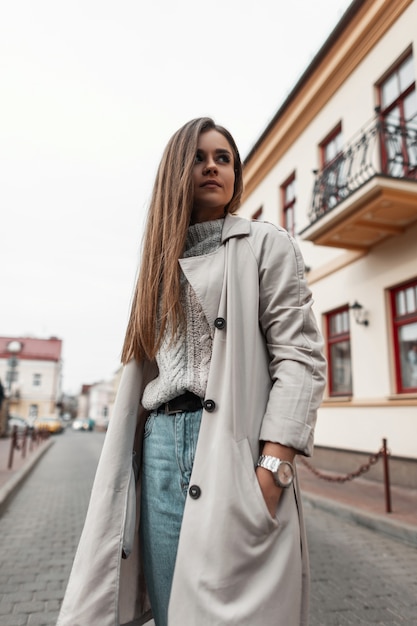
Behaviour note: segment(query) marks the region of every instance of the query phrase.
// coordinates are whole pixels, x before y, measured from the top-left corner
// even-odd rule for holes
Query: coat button
[[[203,406],[205,410],[209,412],[213,412],[215,409],[216,405],[214,401],[209,399],[203,402]]]
[[[195,485],[192,485],[189,489],[189,493],[190,497],[194,499],[198,499],[199,498],[201,494],[201,490],[199,486]]]
[[[222,330],[225,328],[226,324],[225,318],[219,317],[215,319],[214,324],[217,329]]]

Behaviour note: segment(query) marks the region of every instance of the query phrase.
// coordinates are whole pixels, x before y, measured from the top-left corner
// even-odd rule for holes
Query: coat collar
[[[249,220],[233,215],[227,214],[225,217],[222,233],[222,244],[229,239],[233,237],[246,236],[250,234],[251,224]]]

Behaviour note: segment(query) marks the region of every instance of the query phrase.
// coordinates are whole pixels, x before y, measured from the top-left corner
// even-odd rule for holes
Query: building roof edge
[[[272,130],[278,120],[289,106],[307,80],[316,69],[325,57],[356,14],[368,0],[353,0],[314,57],[295,84],[292,89],[257,140],[243,161],[244,166],[248,163],[255,154],[262,143]]]

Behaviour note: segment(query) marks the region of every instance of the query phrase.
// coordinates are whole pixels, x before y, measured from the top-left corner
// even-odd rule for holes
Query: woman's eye
[[[226,164],[230,163],[231,161],[231,157],[230,155],[226,153],[222,154],[215,155],[214,154],[213,159],[219,163]],[[197,152],[196,156],[195,157],[195,163],[203,163],[206,158],[206,157],[203,153]],[[209,159],[212,157],[207,157]]]

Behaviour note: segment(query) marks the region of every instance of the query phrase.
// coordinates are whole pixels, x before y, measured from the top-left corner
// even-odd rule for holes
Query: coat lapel
[[[231,237],[245,236],[250,233],[250,223],[248,220],[228,215],[225,218],[222,233],[222,244],[218,250],[213,254],[204,255],[179,259],[180,265],[188,281],[191,285],[201,305],[210,326],[213,326],[218,313],[225,273],[227,269],[225,244]]]
[[[213,254],[194,257],[190,257],[179,260],[182,269],[188,281],[191,285],[201,305],[210,327],[214,325],[214,321],[217,316],[223,283],[225,250],[223,245]]]

